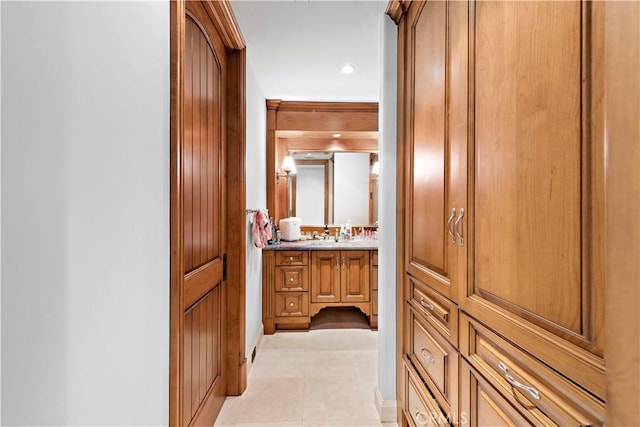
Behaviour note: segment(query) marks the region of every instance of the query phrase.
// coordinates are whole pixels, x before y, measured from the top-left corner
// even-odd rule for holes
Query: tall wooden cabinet
[[[443,418],[457,424],[485,425],[524,424],[594,425],[604,423],[605,378],[604,347],[604,192],[603,77],[600,65],[604,47],[602,2],[543,2],[391,1],[388,12],[399,24],[399,193],[405,212],[398,233],[403,245],[399,260],[402,288],[401,325],[402,347],[398,358],[406,372],[398,377],[405,418],[410,425],[425,417],[415,414],[410,402],[417,391],[429,406],[439,407]]]

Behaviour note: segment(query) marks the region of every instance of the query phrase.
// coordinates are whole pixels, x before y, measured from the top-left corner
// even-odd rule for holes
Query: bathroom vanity
[[[263,261],[263,322],[265,334],[273,334],[276,330],[295,329],[308,329],[312,318],[325,307],[356,307],[366,315],[372,329],[377,328],[378,257],[376,240],[356,240],[345,242],[339,242],[320,240],[295,241],[266,246],[262,251]]]

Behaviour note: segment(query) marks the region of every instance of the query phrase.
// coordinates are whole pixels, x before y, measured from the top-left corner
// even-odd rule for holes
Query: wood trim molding
[[[605,132],[607,136],[605,206],[606,229],[605,270],[606,295],[605,320],[605,345],[607,404],[606,425],[638,425],[640,414],[640,314],[637,307],[640,303],[640,220],[640,172],[637,166],[640,162],[640,121],[640,82],[637,71],[640,66],[640,2],[604,2],[605,13],[604,26],[606,44],[604,65],[605,79]]]
[[[366,102],[310,102],[284,101],[277,99],[266,99],[267,115],[266,137],[267,205],[270,214],[276,221],[288,215],[288,199],[282,196],[284,189],[278,186],[275,177],[280,161],[291,147],[299,148],[303,151],[324,151],[328,149],[359,152],[371,151],[375,139],[375,150],[378,149],[377,139],[378,123],[378,103]],[[317,137],[324,132],[343,132],[351,136],[338,141]],[[354,138],[358,134],[365,134],[366,137]]]
[[[386,14],[390,16],[393,21],[398,24],[408,9],[411,0],[390,0],[385,11]]]
[[[246,46],[244,40],[229,1],[227,0],[208,0],[203,3],[205,7],[216,27],[224,43],[228,50],[243,50]]]
[[[246,119],[245,96],[246,49],[229,52],[228,61],[227,88],[227,112],[238,112],[233,115],[227,113],[226,169],[227,173],[227,268],[228,272],[226,292],[227,314],[227,347],[226,351],[227,365],[226,377],[227,395],[241,395],[246,388],[246,366],[245,343],[246,325],[245,306],[246,294],[246,172],[245,168],[246,148]]]
[[[269,107],[269,102],[277,101],[276,109],[280,111],[293,111],[312,112],[317,111],[349,113],[350,112],[367,112],[378,113],[378,103],[374,102],[310,102],[292,101],[268,100],[267,104]]]
[[[170,1],[170,8],[170,302],[169,379],[169,426],[179,426],[182,422],[183,395],[182,391],[183,373],[183,333],[184,329],[183,306],[183,263],[182,226],[182,185],[180,177],[181,173],[181,143],[183,131],[182,113],[183,109],[183,101],[185,17],[185,1]]]

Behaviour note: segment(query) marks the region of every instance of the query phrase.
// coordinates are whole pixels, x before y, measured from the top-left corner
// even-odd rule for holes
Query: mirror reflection
[[[296,173],[292,181],[292,197],[293,215],[302,219],[303,225],[343,224],[349,222],[354,225],[376,225],[378,218],[378,196],[377,166],[377,153],[365,152],[291,152],[296,165]]]

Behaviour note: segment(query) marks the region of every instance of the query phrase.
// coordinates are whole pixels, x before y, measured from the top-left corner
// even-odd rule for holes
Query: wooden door
[[[460,214],[460,209],[463,205],[452,198],[452,144],[449,138],[447,110],[447,97],[450,89],[448,76],[449,66],[447,59],[448,12],[449,4],[444,1],[433,0],[425,2],[414,2],[408,11],[407,20],[409,27],[408,36],[407,81],[405,98],[407,115],[405,124],[407,131],[408,143],[405,160],[407,171],[406,179],[405,200],[408,217],[405,223],[405,267],[408,274],[431,286],[448,297],[456,294],[456,282],[451,280],[456,268],[457,246],[459,239],[454,234],[454,225]]]
[[[340,252],[341,262],[341,277],[340,294],[341,302],[345,303],[368,302],[370,299],[370,285],[369,266],[370,260],[369,251],[360,251],[350,250]]]
[[[335,303],[340,302],[340,284],[341,274],[340,251],[323,251],[317,250],[311,252],[312,256],[311,269],[311,303]]]
[[[604,399],[603,326],[603,236],[602,199],[604,146],[600,103],[602,94],[598,63],[602,42],[602,32],[597,19],[602,4],[576,1],[546,2],[520,2],[478,2],[472,5],[469,24],[471,55],[474,61],[470,107],[473,112],[470,154],[470,251],[468,281],[462,303],[465,310],[506,336],[517,338],[525,347]]]
[[[222,375],[223,323],[223,299],[225,239],[224,231],[225,213],[224,128],[223,124],[225,49],[206,12],[199,2],[187,2],[185,26],[183,146],[181,157],[182,169],[183,243],[184,303],[183,382],[183,425],[212,424],[225,396],[225,387]]]

